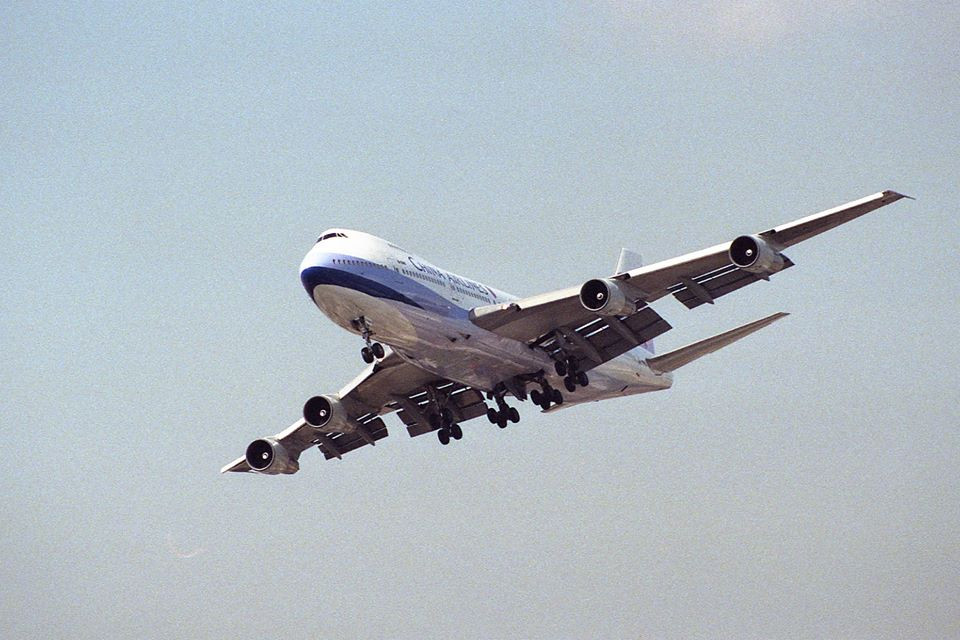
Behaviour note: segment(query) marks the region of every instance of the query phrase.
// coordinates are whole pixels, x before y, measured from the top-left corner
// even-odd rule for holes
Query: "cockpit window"
[[[317,241],[318,243],[322,241],[327,239],[336,237],[347,238],[347,236],[340,232],[331,232],[323,235],[319,237]]]

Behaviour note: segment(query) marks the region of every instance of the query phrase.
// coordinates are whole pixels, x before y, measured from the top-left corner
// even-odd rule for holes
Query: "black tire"
[[[558,376],[565,376],[567,373],[567,367],[566,363],[561,360],[555,361],[555,370]]]
[[[507,417],[501,413],[498,416],[497,424],[500,429],[502,429],[506,428],[508,422],[507,421]]]
[[[369,364],[374,362],[374,355],[370,347],[363,347],[361,350],[361,354],[362,358],[365,362]]]
[[[488,420],[491,424],[497,424],[497,411],[492,408],[488,408],[486,413]]]
[[[554,404],[561,405],[563,402],[563,396],[561,392],[557,389],[553,389],[551,395],[551,399]]]
[[[507,416],[510,421],[514,423],[518,423],[520,419],[519,411],[515,407],[511,407],[508,412],[508,416]]]
[[[545,411],[550,407],[551,403],[550,396],[551,394],[548,392],[544,392],[541,396],[540,401],[537,403],[540,408]]]
[[[450,428],[450,433],[451,437],[455,440],[460,440],[463,436],[462,429],[458,424],[454,423]]]
[[[570,376],[568,376],[563,379],[564,385],[568,392],[574,392],[576,389],[576,381]]]
[[[538,390],[535,389],[530,392],[529,396],[533,403],[537,405],[541,405],[543,398],[543,394]]]
[[[586,373],[581,371],[577,373],[576,377],[576,381],[580,386],[585,387],[589,385],[589,379]]]
[[[384,347],[380,343],[376,342],[371,345],[371,350],[374,356],[378,359],[384,358],[385,352]]]
[[[449,443],[451,434],[447,429],[441,429],[437,431],[438,439],[442,445],[446,445]]]

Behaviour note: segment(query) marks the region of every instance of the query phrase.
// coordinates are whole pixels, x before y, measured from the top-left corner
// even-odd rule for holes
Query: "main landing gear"
[[[442,408],[439,413],[431,413],[428,418],[431,427],[437,430],[438,439],[442,445],[446,445],[452,440],[460,440],[463,436],[462,429],[454,420],[453,413],[447,408]]]
[[[488,419],[492,424],[496,424],[501,429],[506,428],[508,422],[518,423],[520,419],[518,410],[514,407],[509,407],[506,403],[503,396],[503,392],[501,389],[500,392],[491,394],[497,403],[497,409],[492,408],[488,408],[486,414]]]
[[[361,355],[364,362],[369,364],[384,357],[385,353],[384,347],[378,342],[372,341],[371,337],[372,333],[365,317],[361,316],[352,321],[352,324],[361,332],[361,336],[364,340],[366,344],[361,350]]]
[[[540,380],[541,390],[534,390],[530,392],[530,399],[545,411],[549,409],[552,403],[558,405],[563,404],[563,395],[558,389],[552,388],[545,378]]]
[[[563,376],[564,386],[568,392],[574,392],[578,385],[585,388],[589,383],[589,379],[586,372],[579,370],[579,362],[574,358],[568,357],[555,362],[555,370],[558,376]]]
[[[496,408],[487,406],[486,413],[488,421],[503,430],[510,423],[519,423],[520,417],[518,409],[507,404],[505,399],[506,393],[511,393],[521,401],[528,397],[543,410],[548,410],[551,406],[564,404],[564,397],[560,390],[552,387],[542,370],[537,373],[514,378],[496,385],[493,390],[486,393],[487,400],[496,402]],[[443,406],[447,400],[434,395],[430,396],[432,410],[425,415],[430,427],[437,432],[437,437],[441,444],[446,445],[452,440],[462,439],[462,431],[451,410]],[[587,386],[586,374],[578,369],[575,360],[568,359],[557,364],[564,367],[563,375],[577,385]],[[529,397],[526,391],[526,385],[532,382],[540,385],[540,389],[530,390]]]

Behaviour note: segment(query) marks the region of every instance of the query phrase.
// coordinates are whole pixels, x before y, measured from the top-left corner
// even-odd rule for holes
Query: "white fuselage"
[[[562,379],[555,374],[553,361],[545,352],[514,339],[503,337],[474,325],[467,316],[472,308],[512,301],[517,297],[439,268],[393,244],[364,232],[333,228],[324,233],[299,266],[302,283],[319,309],[338,325],[354,333],[362,333],[356,319],[363,317],[373,339],[391,347],[400,357],[438,376],[488,392],[508,378],[543,371],[552,385],[562,387]],[[641,346],[589,371],[590,384],[566,396],[565,405],[669,388],[673,382],[670,374],[656,374],[645,363],[652,353]]]

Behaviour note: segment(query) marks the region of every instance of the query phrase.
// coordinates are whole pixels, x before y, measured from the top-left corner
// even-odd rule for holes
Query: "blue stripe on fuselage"
[[[448,317],[466,317],[467,310],[460,307],[423,284],[393,269],[370,266],[357,266],[350,263],[358,258],[346,256],[327,254],[321,263],[304,268],[301,272],[301,281],[308,294],[313,298],[313,289],[319,285],[329,285],[347,288],[378,298],[396,301]],[[375,270],[378,274],[383,273],[384,279],[375,279],[357,272]]]
[[[308,293],[312,296],[314,288],[319,285],[332,285],[347,288],[364,293],[373,297],[383,298],[393,300],[421,308],[423,307],[399,292],[377,281],[339,269],[328,267],[315,266],[305,269],[301,274],[301,280]]]

